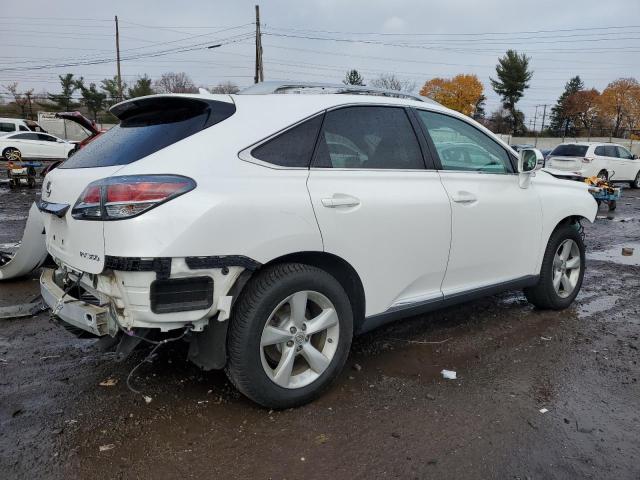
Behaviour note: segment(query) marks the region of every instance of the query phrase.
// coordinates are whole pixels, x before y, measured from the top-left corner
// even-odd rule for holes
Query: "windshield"
[[[566,144],[562,145],[558,145],[551,153],[550,156],[560,156],[579,157],[583,157],[587,154],[588,147],[587,145]]]
[[[190,98],[157,97],[138,103],[122,114],[120,123],[95,139],[62,164],[59,168],[88,168],[130,164],[228,118],[235,112],[235,106],[227,102],[194,100]]]

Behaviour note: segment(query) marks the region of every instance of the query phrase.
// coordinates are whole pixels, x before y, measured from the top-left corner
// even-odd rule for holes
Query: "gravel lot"
[[[126,375],[148,352],[141,349],[122,364],[97,351],[92,340],[79,340],[50,321],[46,313],[28,319],[0,320],[0,468],[3,478],[345,478],[591,478],[640,479],[640,395],[638,355],[640,328],[640,191],[626,190],[614,216],[602,209],[595,225],[586,225],[586,239],[590,258],[583,288],[573,308],[560,312],[535,311],[519,292],[510,292],[393,324],[356,339],[347,368],[327,394],[315,403],[295,410],[270,411],[259,408],[234,391],[222,372],[204,373],[185,361],[186,350],[182,344],[164,349],[153,363],[142,365],[133,380],[135,386],[154,399],[149,404],[126,388]],[[0,251],[19,239],[35,191],[10,192],[6,184],[0,184]],[[37,276],[0,284],[0,306],[26,302],[38,293]],[[634,257],[620,257],[620,246],[636,246]],[[444,380],[440,374],[441,369],[456,370],[457,380]],[[114,386],[99,386],[110,378]]]

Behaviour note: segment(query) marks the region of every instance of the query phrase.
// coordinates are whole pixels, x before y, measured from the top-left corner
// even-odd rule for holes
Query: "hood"
[[[91,136],[95,136],[102,132],[102,130],[98,129],[95,123],[81,114],[81,113],[76,111],[74,112],[60,112],[55,114],[55,117],[63,119],[72,121],[78,124],[91,133]]]

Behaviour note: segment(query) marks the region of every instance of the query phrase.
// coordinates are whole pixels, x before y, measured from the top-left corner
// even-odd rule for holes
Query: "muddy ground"
[[[627,190],[614,216],[602,209],[596,223],[585,227],[590,259],[583,289],[573,308],[558,313],[533,310],[519,291],[506,293],[391,325],[356,339],[346,369],[327,394],[312,404],[295,410],[269,411],[256,406],[234,391],[222,372],[203,373],[184,360],[185,350],[181,345],[165,349],[153,363],[143,365],[133,379],[134,386],[153,398],[149,404],[126,388],[126,375],[145,355],[144,349],[123,363],[114,363],[110,357],[97,351],[92,340],[79,340],[50,321],[46,313],[28,319],[0,321],[0,477],[5,478],[428,478],[587,478],[640,479],[640,395],[638,355],[640,328],[640,191]],[[0,185],[0,251],[20,237],[24,218],[35,192],[10,193],[6,185]],[[0,284],[0,306],[29,300],[38,290],[36,277]],[[635,256],[622,258],[619,253],[621,246],[636,246]],[[444,380],[440,374],[442,368],[457,371],[457,380]],[[107,378],[118,382],[113,386],[99,386]]]

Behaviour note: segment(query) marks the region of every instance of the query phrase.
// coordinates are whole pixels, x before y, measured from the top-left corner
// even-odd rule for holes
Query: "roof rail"
[[[307,92],[308,93],[356,94],[365,95],[373,95],[409,99],[418,101],[438,104],[428,97],[424,97],[411,93],[395,90],[388,90],[362,86],[338,84],[290,81],[292,82],[267,81],[259,83],[244,89],[238,94],[249,95],[280,94],[287,93],[303,93],[303,90],[316,90]]]

